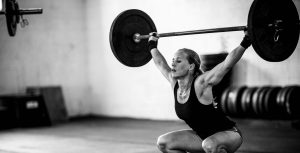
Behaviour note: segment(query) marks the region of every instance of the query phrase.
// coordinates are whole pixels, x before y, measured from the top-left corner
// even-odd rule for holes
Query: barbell
[[[15,0],[6,0],[5,5],[5,11],[0,11],[0,15],[5,15],[6,17],[7,29],[10,36],[15,36],[17,28],[17,24],[19,23],[21,18],[22,18],[22,15],[38,14],[42,14],[43,10],[40,8],[30,8],[22,9],[24,8],[19,8],[18,2]]]
[[[247,26],[228,27],[208,29],[185,31],[180,32],[158,33],[158,37],[166,37],[187,35],[235,31],[247,31],[252,41],[252,45],[256,53],[262,58],[267,61],[274,62],[279,62],[288,58],[294,51],[298,43],[299,37],[299,16],[296,8],[292,0],[254,0],[251,5],[248,17],[248,22]],[[149,37],[149,33],[153,32],[157,32],[154,22],[145,12],[137,9],[131,9],[121,12],[114,20],[110,29],[109,39],[111,48],[114,55],[121,63],[127,66],[134,67],[142,66],[149,62],[152,58],[147,46],[147,42]]]

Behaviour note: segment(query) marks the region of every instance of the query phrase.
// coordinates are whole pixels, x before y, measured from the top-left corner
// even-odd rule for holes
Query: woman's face
[[[174,78],[178,78],[186,76],[188,74],[191,67],[191,63],[190,65],[187,59],[187,54],[182,51],[181,52],[180,50],[176,52],[173,59],[172,60],[172,77]]]

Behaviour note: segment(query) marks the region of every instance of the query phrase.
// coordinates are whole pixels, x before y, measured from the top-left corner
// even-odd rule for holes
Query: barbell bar
[[[266,61],[275,62],[279,62],[288,58],[294,51],[298,43],[300,30],[299,25],[299,16],[296,8],[292,0],[254,0],[250,8],[247,26],[241,26],[220,28],[186,31],[180,32],[158,33],[158,37],[166,37],[186,35],[235,31],[247,31],[252,41],[252,46],[257,54]],[[137,9],[130,9],[122,12],[115,18],[112,24],[109,35],[110,45],[114,55],[121,63],[127,66],[134,67],[141,66],[149,62],[152,58],[147,46],[147,40],[149,37],[149,33],[153,32],[157,32],[154,22],[145,12]]]
[[[157,37],[161,38],[162,37],[181,36],[186,35],[200,34],[213,33],[225,32],[238,31],[247,31],[247,26],[236,26],[232,27],[226,27],[220,28],[204,29],[187,31],[175,32],[163,33],[157,34]],[[287,28],[282,25],[283,20],[275,20],[275,22],[273,23],[268,24],[268,27],[273,28],[275,29],[274,40],[275,42],[279,40],[279,36],[280,36],[279,32],[285,28]],[[137,43],[138,43],[143,39],[149,39],[150,37],[150,35],[141,35],[138,33],[137,33],[133,35],[133,40]],[[296,22],[295,23],[296,27],[298,25],[299,27],[300,21]]]
[[[219,28],[207,29],[193,30],[189,31],[175,32],[163,33],[157,34],[157,37],[161,38],[162,37],[181,36],[186,35],[200,34],[211,33],[222,32],[239,31],[243,31],[247,30],[247,26],[237,26],[235,27],[229,27]],[[138,43],[142,40],[140,39],[147,39],[151,36],[149,35],[140,35],[139,33],[135,33],[137,34],[134,34],[133,39],[136,43]]]

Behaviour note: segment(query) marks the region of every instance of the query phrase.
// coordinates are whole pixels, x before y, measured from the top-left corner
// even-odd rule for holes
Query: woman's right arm
[[[158,44],[157,43],[158,38],[154,36],[151,36],[149,39],[149,49],[151,53],[153,60],[156,66],[163,75],[172,85],[175,84],[175,80],[171,75],[171,69],[167,63],[166,59],[164,57],[157,48],[157,46],[152,44],[154,43]]]

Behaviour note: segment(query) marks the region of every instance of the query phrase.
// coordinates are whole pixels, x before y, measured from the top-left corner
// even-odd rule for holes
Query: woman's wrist
[[[157,48],[157,41],[151,40],[149,40],[148,43],[148,48],[150,52],[152,49]]]
[[[249,36],[247,35],[245,35],[241,43],[240,44],[242,47],[246,49],[250,46],[251,46],[251,40]]]

